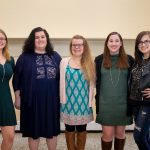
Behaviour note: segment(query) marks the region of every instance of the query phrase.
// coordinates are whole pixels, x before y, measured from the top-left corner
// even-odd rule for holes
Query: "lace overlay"
[[[141,100],[142,98],[142,94],[139,87],[140,87],[139,82],[140,84],[140,79],[142,75],[143,70],[147,64],[148,62],[148,60],[143,60],[142,64],[140,65],[138,65],[138,64],[134,66],[131,73],[132,73],[132,78],[131,91],[130,98],[133,100]]]
[[[48,79],[52,79],[56,78],[56,68],[52,60],[52,58],[45,54],[46,55],[37,55],[36,58],[36,67],[37,65],[36,74],[36,79],[42,79],[46,78]]]

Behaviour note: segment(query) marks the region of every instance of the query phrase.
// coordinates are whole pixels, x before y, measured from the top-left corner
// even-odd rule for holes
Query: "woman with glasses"
[[[114,150],[122,150],[124,149],[125,141],[125,129],[126,125],[128,125],[132,124],[132,118],[131,116],[127,116],[127,110],[128,88],[128,81],[130,73],[130,70],[133,63],[133,58],[125,53],[123,42],[123,40],[120,34],[116,32],[111,32],[107,37],[105,41],[104,50],[103,54],[100,55],[95,58],[96,70],[96,78],[97,76],[96,85],[96,97],[95,95],[96,101],[96,122],[101,124],[102,126],[102,135],[101,142],[102,150],[111,150],[112,146],[112,142],[114,138]]]
[[[12,148],[15,133],[16,117],[14,108],[11,94],[9,84],[10,79],[12,76],[14,71],[14,67],[15,65],[13,57],[10,56],[8,50],[8,40],[6,35],[4,31],[0,29],[0,127],[2,135],[3,140],[2,141],[1,147],[0,149],[3,150],[11,150]]]
[[[130,100],[129,102],[132,106],[133,104],[133,112],[135,123],[134,134],[134,138],[139,150],[150,150],[150,31],[143,31],[138,34],[138,35],[135,42],[135,63],[132,69],[131,87]]]
[[[91,122],[93,119],[92,105],[93,95],[95,76],[95,69],[90,50],[89,46],[86,39],[82,36],[78,35],[76,35],[72,37],[70,44],[70,49],[71,57],[66,58],[62,59],[61,63],[60,64],[60,90],[61,112],[61,120],[64,122],[65,126],[65,133],[68,150],[84,150],[86,141],[86,129],[87,123]],[[77,133],[77,140],[74,138],[76,137],[75,133]]]

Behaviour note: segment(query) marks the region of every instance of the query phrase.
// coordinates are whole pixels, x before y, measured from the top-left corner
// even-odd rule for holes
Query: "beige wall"
[[[50,34],[52,38],[69,38],[76,34],[81,34],[89,38],[105,38],[108,33],[112,31],[117,31],[121,33],[125,39],[134,39],[138,32],[142,30],[150,30],[150,21],[149,17],[150,11],[149,7],[150,5],[150,0],[41,0],[0,0],[1,5],[0,12],[0,21],[1,19],[0,28],[4,29],[10,38],[22,38],[27,37],[32,28],[37,26],[41,26],[46,28]]]
[[[67,38],[68,39],[61,38],[63,39],[59,38],[52,38],[51,41],[54,47],[54,50],[58,52],[62,57],[70,55],[69,50],[69,43],[71,39]],[[14,56],[17,60],[17,58],[20,54],[22,50],[22,47],[24,43],[25,39],[23,38],[10,38],[8,39],[9,43],[9,50],[12,56]],[[102,53],[103,52],[104,44],[105,39],[99,39],[89,38],[87,39],[91,49],[92,53],[92,54],[94,57]],[[124,39],[124,46],[127,53],[133,55],[134,51],[134,44],[135,40],[133,39]]]

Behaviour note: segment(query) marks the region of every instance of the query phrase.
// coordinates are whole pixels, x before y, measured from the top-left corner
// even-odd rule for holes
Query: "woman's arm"
[[[15,91],[15,100],[14,105],[16,109],[20,110],[21,99],[20,96],[20,90],[16,90],[18,91]]]
[[[14,68],[14,72],[13,81],[12,79],[13,86],[15,93],[15,100],[14,104],[15,108],[20,110],[20,106],[21,102],[20,92],[21,80],[22,76],[23,62],[23,57],[24,59],[23,55],[20,55],[16,63],[15,70]]]

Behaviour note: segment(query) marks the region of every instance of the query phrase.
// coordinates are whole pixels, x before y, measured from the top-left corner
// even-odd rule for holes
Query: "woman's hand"
[[[146,88],[143,92],[142,90],[143,97],[148,98],[150,98],[150,88]]]
[[[20,110],[20,100],[15,100],[14,105],[16,109]]]
[[[20,110],[21,101],[20,94],[20,90],[19,90],[15,92],[15,100],[14,105],[16,109]]]

